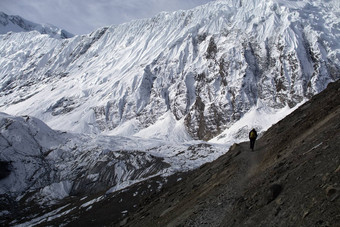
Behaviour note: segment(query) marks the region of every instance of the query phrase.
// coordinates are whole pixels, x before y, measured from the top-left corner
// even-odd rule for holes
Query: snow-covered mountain
[[[42,34],[46,34],[50,36],[50,37],[57,38],[65,39],[73,37],[74,35],[53,25],[42,25],[26,20],[19,16],[14,16],[8,15],[2,12],[0,12],[0,34],[5,34],[9,32],[22,32],[37,31]]]
[[[88,35],[78,36],[68,40],[53,39],[35,32],[17,33],[9,33],[1,36],[0,45],[1,54],[0,63],[0,110],[15,115],[32,115],[42,120],[55,129],[77,132],[95,133],[104,132],[116,135],[136,135],[144,137],[158,137],[167,138],[185,129],[192,138],[208,140],[218,135],[237,121],[253,107],[259,104],[275,109],[292,107],[324,89],[328,83],[340,77],[339,8],[337,1],[313,1],[305,0],[295,1],[233,0],[231,1],[217,1],[191,10],[160,14],[151,19],[139,20],[116,26],[102,28]],[[153,125],[166,124],[167,131],[155,132]]]
[[[155,176],[166,176],[178,171],[185,171],[217,158],[233,143],[246,139],[249,128],[254,127],[262,132],[289,113],[307,99],[323,90],[329,82],[340,79],[340,13],[338,1],[308,0],[220,0],[190,10],[171,13],[161,13],[150,19],[138,20],[120,25],[101,28],[90,34],[72,37],[51,32],[44,32],[38,27],[20,18],[0,14],[1,33],[0,38],[0,112],[6,112],[0,114],[0,169],[6,170],[1,173],[0,191],[4,204],[20,203],[33,201],[46,205],[72,195],[112,192],[142,180]],[[3,208],[0,215],[14,214]],[[210,140],[208,143],[191,139]]]

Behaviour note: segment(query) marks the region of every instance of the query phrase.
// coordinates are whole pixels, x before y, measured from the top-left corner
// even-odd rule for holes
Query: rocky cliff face
[[[287,1],[283,2],[256,0],[246,1],[235,0],[231,1],[217,1],[191,10],[172,13],[162,13],[153,18],[101,29],[87,35],[65,40],[56,40],[33,32],[27,33],[9,33],[0,37],[1,60],[0,79],[2,85],[0,89],[1,110],[11,114],[29,114],[41,119],[53,128],[78,132],[97,132],[109,131],[114,134],[134,134],[159,122],[164,114],[169,113],[178,121],[182,122],[192,138],[208,140],[217,135],[237,121],[252,107],[260,101],[270,107],[278,109],[288,105],[292,107],[324,89],[328,83],[339,78],[339,47],[338,6],[335,1]]]

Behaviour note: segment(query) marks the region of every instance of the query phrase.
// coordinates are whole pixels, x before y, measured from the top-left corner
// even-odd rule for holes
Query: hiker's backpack
[[[250,139],[255,139],[256,137],[256,132],[255,131],[251,131],[250,133],[250,137],[249,135]]]

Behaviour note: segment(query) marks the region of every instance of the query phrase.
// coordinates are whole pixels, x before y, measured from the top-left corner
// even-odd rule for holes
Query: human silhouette
[[[250,148],[253,152],[254,150],[255,142],[257,137],[257,133],[255,129],[253,128],[249,133],[250,144]]]

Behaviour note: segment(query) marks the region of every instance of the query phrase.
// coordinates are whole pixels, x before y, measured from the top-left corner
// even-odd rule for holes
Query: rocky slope
[[[271,108],[279,109],[288,105],[292,107],[324,89],[328,83],[339,78],[340,53],[339,42],[339,7],[336,0],[327,1],[319,0],[279,1],[275,0],[221,1],[212,2],[191,10],[160,14],[150,19],[139,20],[117,26],[105,27],[86,35],[64,40],[50,38],[37,32],[11,33],[0,36],[0,111],[15,115],[31,115],[42,120],[54,129],[85,133],[95,133],[104,132],[117,135],[137,135],[149,138],[159,136],[150,129],[147,134],[144,130],[161,123],[165,115],[172,126],[177,122],[182,125],[192,138],[208,140],[216,136],[229,127],[260,102]],[[162,136],[167,139],[179,131],[171,130]]]
[[[121,222],[116,225],[133,226],[337,226],[340,221],[340,193],[339,178],[340,174],[339,150],[340,144],[338,139],[340,130],[340,102],[338,98],[340,90],[340,81],[329,85],[325,91],[314,97],[308,102],[283,120],[269,129],[257,142],[255,152],[250,151],[248,143],[235,144],[227,153],[215,161],[204,165],[200,168],[190,173],[176,185],[165,189],[161,193],[154,195],[147,201],[140,204],[140,209]]]

